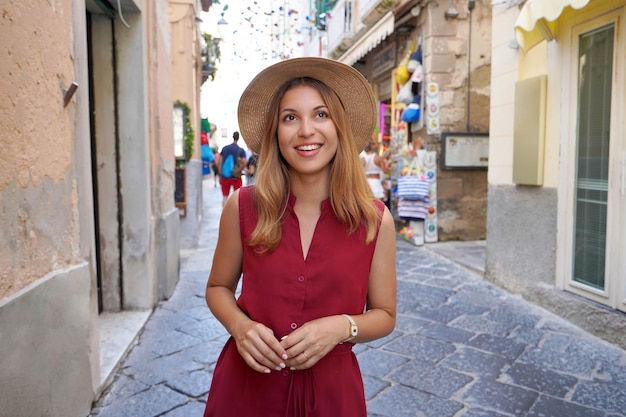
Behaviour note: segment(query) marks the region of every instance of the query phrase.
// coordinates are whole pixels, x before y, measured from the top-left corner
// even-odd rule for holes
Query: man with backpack
[[[242,181],[241,177],[243,169],[246,164],[246,157],[245,150],[238,146],[239,132],[235,131],[233,134],[233,143],[223,147],[220,153],[221,156],[218,161],[220,177],[220,182],[223,198],[223,205],[225,205],[232,187],[233,191],[239,189],[242,185]]]

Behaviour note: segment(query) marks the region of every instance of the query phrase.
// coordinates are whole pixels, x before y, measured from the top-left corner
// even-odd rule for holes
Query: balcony
[[[212,37],[212,35],[205,33],[202,34],[201,49],[202,65],[201,69],[202,77],[202,84],[208,80],[213,80],[217,70],[217,61],[219,61],[221,57],[221,53],[219,45],[222,39]]]
[[[393,31],[393,10],[411,0],[339,0],[330,12],[330,16],[326,20],[326,26],[328,38],[328,51],[329,57],[340,60],[351,65],[360,57],[377,45]],[[343,60],[349,55],[349,59]]]
[[[354,22],[353,13],[353,0],[339,0],[335,5],[331,11],[327,13],[326,20],[326,27],[328,39],[328,47],[329,55],[335,58],[340,55],[350,47],[353,43],[354,31],[353,26]]]
[[[359,2],[359,14],[358,18],[365,26],[370,27],[376,23],[389,11],[408,2],[410,0],[363,0]]]

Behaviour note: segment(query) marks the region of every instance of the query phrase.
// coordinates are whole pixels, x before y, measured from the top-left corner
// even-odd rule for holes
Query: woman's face
[[[278,126],[277,133],[280,151],[292,170],[305,174],[314,174],[329,168],[329,163],[335,155],[338,147],[338,137],[336,128],[328,113],[328,109],[317,89],[306,85],[299,85],[288,90],[284,95],[279,106]]]

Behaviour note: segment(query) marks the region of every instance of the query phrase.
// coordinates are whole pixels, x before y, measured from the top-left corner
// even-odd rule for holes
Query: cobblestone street
[[[480,243],[463,245],[440,243],[418,247],[397,239],[398,296],[398,319],[395,331],[384,339],[354,346],[364,378],[369,417],[490,417],[521,416],[614,417],[626,415],[626,352],[588,334],[550,313],[502,290],[483,280],[475,260],[480,256]],[[116,370],[113,381],[93,408],[91,417],[202,417],[214,365],[228,335],[205,304],[204,291],[217,235],[222,196],[211,180],[204,182],[204,220],[198,248],[182,254],[181,278],[172,297],[157,307],[129,354]],[[475,262],[468,268],[441,254],[452,254],[462,260],[462,251]]]

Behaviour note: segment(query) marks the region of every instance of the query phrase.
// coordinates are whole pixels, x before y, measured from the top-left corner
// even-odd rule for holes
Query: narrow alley
[[[416,247],[399,238],[397,242],[398,292],[398,319],[395,331],[385,339],[354,347],[363,373],[369,417],[489,417],[522,416],[614,417],[626,415],[626,352],[584,332],[556,316],[484,281],[481,276],[481,243],[439,243]],[[205,304],[204,291],[218,232],[221,196],[213,181],[204,180],[204,215],[198,248],[182,252],[181,278],[172,297],[157,307],[128,355],[116,370],[109,386],[95,405],[89,417],[202,417],[214,365],[228,335]]]

